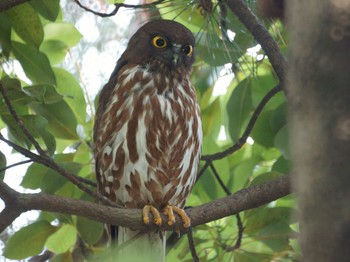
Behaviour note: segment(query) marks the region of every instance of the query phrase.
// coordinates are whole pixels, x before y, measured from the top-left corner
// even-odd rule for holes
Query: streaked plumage
[[[115,69],[108,82],[101,91],[94,129],[95,154],[98,191],[108,198],[129,208],[142,208],[146,205],[151,205],[161,211],[168,205],[183,208],[195,181],[200,156],[202,140],[202,130],[199,107],[196,98],[195,90],[190,81],[190,74],[194,57],[193,47],[194,39],[192,33],[179,23],[167,20],[156,20],[146,24],[138,30],[130,40],[126,50],[118,61]],[[147,233],[131,244],[139,250],[152,251],[153,255],[165,252],[164,233]],[[139,232],[124,228],[118,228],[118,243],[121,244],[139,233]]]

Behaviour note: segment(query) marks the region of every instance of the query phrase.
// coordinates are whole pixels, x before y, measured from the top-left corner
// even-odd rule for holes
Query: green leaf
[[[0,169],[5,168],[7,163],[6,157],[0,150]],[[5,175],[5,171],[1,171],[3,172],[0,172],[0,181],[3,181]]]
[[[286,160],[282,155],[281,157],[277,159],[277,160],[272,167],[272,171],[275,171],[284,174],[288,174],[290,171],[291,165],[290,161]]]
[[[57,80],[57,89],[59,93],[65,97],[64,99],[73,111],[75,116],[80,124],[85,124],[86,120],[86,104],[83,92],[78,82],[74,76],[65,70],[61,68],[54,68],[54,72]]]
[[[221,108],[220,101],[221,100],[217,99],[207,107],[201,112],[202,116],[203,128],[203,134],[206,135],[210,134],[211,135],[213,139],[217,139],[222,121],[221,116]]]
[[[29,3],[37,12],[45,18],[51,21],[55,21],[57,18],[60,9],[59,0],[31,0]]]
[[[32,101],[32,99],[25,94],[22,90],[20,81],[18,79],[14,79],[7,76],[1,79],[1,83],[3,86],[9,99],[14,107],[18,115],[22,113],[18,110],[17,106],[24,106],[27,108],[28,103]],[[0,114],[3,115],[8,115],[9,113],[8,109],[3,100],[1,98],[0,103]]]
[[[90,245],[92,245],[99,241],[104,231],[104,227],[103,224],[98,222],[81,217],[77,217],[77,228],[80,235],[83,241]]]
[[[218,187],[215,179],[210,169],[207,169],[201,177],[199,181],[197,182],[196,191],[197,195],[199,195],[204,202],[205,199],[209,200],[212,200],[218,198]],[[205,190],[209,188],[211,189],[209,190]]]
[[[68,180],[57,172],[51,169],[48,169],[44,176],[42,180],[41,188],[44,192],[52,194],[56,192],[63,186],[68,182]],[[71,173],[76,174],[78,173],[82,166],[80,163],[70,162],[66,163],[60,163],[60,166]]]
[[[76,228],[73,226],[69,224],[64,224],[66,225],[61,226],[57,231],[48,238],[45,244],[48,250],[49,250],[57,254],[63,253],[67,251],[75,245],[77,239],[77,235]]]
[[[65,253],[59,254],[55,256],[51,259],[50,258],[50,262],[74,262],[73,257],[72,259],[72,254],[71,252],[67,252]]]
[[[270,259],[271,255],[266,254],[262,253],[256,253],[244,251],[238,250],[234,252],[233,251],[234,261],[245,262],[257,262],[266,261],[270,261]]]
[[[39,254],[43,249],[46,240],[56,229],[52,226],[46,221],[38,221],[33,223],[28,226],[22,228],[18,231],[12,236],[10,238],[7,242],[4,251],[4,257],[11,259],[22,259]]]
[[[232,174],[230,178],[229,184],[230,188],[233,188],[232,192],[234,192],[241,189],[247,185],[249,179],[253,174],[253,172],[257,165],[261,161],[261,157],[256,155],[253,155],[252,157],[246,160],[240,162],[231,172]]]
[[[13,52],[16,57],[21,64],[26,74],[34,83],[39,84],[43,84],[56,85],[56,81],[51,67],[48,59],[46,55],[32,47],[18,42],[12,42]]]
[[[271,69],[270,64],[265,65],[265,61],[264,64],[258,66],[258,75],[250,81],[252,81],[252,93],[253,105],[256,107],[271,89],[279,83],[271,73]],[[274,109],[278,106],[279,106],[283,103],[285,103],[285,96],[281,90],[280,92],[274,95],[265,106],[265,110],[269,110]]]
[[[250,184],[250,186],[253,186],[258,185],[263,183],[268,182],[276,178],[281,176],[281,174],[276,172],[266,172],[268,173],[261,174],[255,178],[253,180]]]
[[[44,142],[46,146],[46,151],[47,149],[48,154],[52,156],[55,152],[56,146],[56,141],[54,136],[50,133],[45,130],[40,130],[39,133]]]
[[[46,25],[45,25],[44,29],[45,35],[45,41],[49,40],[53,40],[60,41],[64,43],[69,47],[72,47],[79,43],[79,42],[82,37],[82,36],[79,31],[75,28],[74,24],[65,22],[56,22],[54,23],[50,23]]]
[[[275,137],[274,142],[275,147],[279,149],[282,153],[285,159],[290,159],[289,144],[289,137],[288,126],[286,125],[279,130]]]
[[[47,167],[37,163],[32,163],[28,168],[24,177],[21,183],[21,186],[25,188],[32,189],[37,189],[41,187],[43,177],[44,177],[48,169]]]
[[[199,34],[199,41],[196,47],[196,53],[207,63],[212,66],[220,66],[231,62],[236,62],[242,54],[239,48],[232,43],[228,41],[222,40],[215,34],[207,32],[204,32]]]
[[[31,108],[38,114],[45,117],[48,121],[49,125],[48,124],[48,129],[55,137],[60,138],[73,140],[77,140],[79,138],[76,132],[77,122],[75,117],[71,109],[65,101],[61,101],[54,103],[45,105],[32,103]]]
[[[283,207],[270,208],[266,207],[260,207],[246,212],[246,219],[245,234],[252,235],[258,234],[262,230],[266,227],[279,223],[284,224],[289,226],[291,222],[292,215],[295,211],[291,208]]]
[[[250,79],[246,79],[241,82],[233,91],[229,100],[227,104],[227,112],[229,119],[229,132],[232,140],[235,141],[239,138],[242,133],[242,130],[246,129],[246,124],[253,109],[252,102],[252,94],[251,83]]]
[[[48,121],[43,117],[39,115],[22,115],[20,117],[30,134],[35,138],[42,138],[46,146],[48,151],[52,154],[54,151],[56,146],[54,137],[48,133],[46,129],[48,125]],[[5,115],[1,117],[7,125],[9,130],[11,134],[18,142],[23,143],[29,148],[32,144],[29,139],[25,136],[23,132],[19,127],[17,123],[13,120],[12,116]]]
[[[25,4],[18,5],[6,11],[6,12],[10,19],[13,27],[17,34],[27,43],[35,47],[38,49],[40,45],[43,40],[44,34],[43,28],[39,17],[35,10],[27,3],[23,3]]]
[[[8,59],[11,49],[11,24],[9,20],[7,15],[4,14],[6,13],[0,13],[0,44],[2,51],[2,52]]]
[[[286,123],[286,113],[285,104],[281,104],[281,105],[272,110],[267,110],[262,112],[256,122],[251,135],[254,141],[267,148],[275,146],[275,137],[277,133]]]
[[[32,86],[28,86],[23,88],[23,92],[37,101],[43,104],[50,104],[55,103],[63,99],[63,96],[57,93],[56,89],[51,85],[34,85]]]
[[[21,145],[25,145],[28,149],[30,148],[32,144],[31,141],[30,141],[19,127],[17,123],[13,118],[12,116],[8,115],[2,115],[2,119],[7,126],[7,128],[9,135],[11,141],[16,142]]]
[[[51,64],[54,65],[58,64],[62,62],[66,56],[69,47],[63,42],[62,41],[54,40],[48,40],[43,42],[39,50],[46,54]]]

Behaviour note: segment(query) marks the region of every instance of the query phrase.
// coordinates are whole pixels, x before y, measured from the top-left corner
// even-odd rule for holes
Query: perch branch
[[[160,228],[154,225],[145,225],[142,221],[141,209],[128,209],[112,207],[76,199],[71,199],[43,193],[29,194],[19,193],[7,186],[4,182],[0,181],[0,197],[4,200],[6,207],[0,214],[0,233],[12,222],[16,215],[29,210],[39,210],[80,216],[104,223],[117,225],[145,231],[168,230],[174,230],[174,227],[168,226],[165,221]],[[232,195],[211,202],[203,205],[186,209],[187,213],[191,219],[192,226],[196,226],[202,224],[212,221],[263,205],[287,195],[291,193],[289,176],[283,176],[269,182],[259,185],[243,189]],[[177,218],[177,225],[182,225],[180,218]],[[163,220],[166,221],[165,216]]]

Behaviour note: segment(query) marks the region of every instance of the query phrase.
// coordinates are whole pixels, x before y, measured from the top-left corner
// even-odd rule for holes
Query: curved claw
[[[189,228],[191,224],[191,220],[190,219],[187,215],[184,210],[175,206],[171,206],[169,205],[165,207],[163,212],[166,217],[167,215],[168,219],[168,225],[173,225],[175,222],[175,218],[174,213],[177,213],[180,217],[183,223],[183,227],[185,228]]]
[[[145,205],[143,209],[142,208],[143,221],[145,224],[149,224],[150,222],[149,212],[150,214],[151,212],[154,218],[154,223],[158,226],[160,226],[162,223],[162,219],[159,212],[156,208],[151,205]]]

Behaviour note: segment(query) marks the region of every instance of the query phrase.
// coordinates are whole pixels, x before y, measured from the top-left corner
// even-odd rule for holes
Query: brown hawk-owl
[[[174,212],[181,216],[185,227],[189,227],[189,219],[182,209],[194,184],[201,152],[202,138],[202,129],[199,107],[196,98],[195,89],[191,83],[190,76],[194,59],[194,36],[184,25],[168,20],[155,20],[144,25],[132,36],[125,51],[119,60],[108,82],[103,88],[100,94],[94,129],[95,156],[98,191],[111,200],[128,208],[143,208],[143,222],[149,223],[149,213],[153,214],[155,223],[159,225],[162,223],[158,210],[166,215],[170,225],[174,223]],[[141,233],[130,229],[118,227],[118,245],[134,238],[127,247],[123,248],[135,253],[151,253],[154,258],[165,257],[165,236],[161,233]]]

